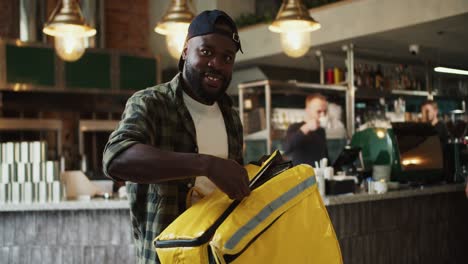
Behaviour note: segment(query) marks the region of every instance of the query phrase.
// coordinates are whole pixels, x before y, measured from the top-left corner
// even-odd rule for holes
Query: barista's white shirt
[[[228,158],[228,140],[224,120],[220,108],[216,102],[212,105],[205,105],[200,103],[192,98],[184,92],[183,97],[185,103],[190,113],[194,123],[198,148],[200,154],[207,154],[226,159]],[[196,177],[195,185],[196,189],[202,193],[202,196],[208,195],[215,190],[216,185],[210,181],[206,176]],[[198,197],[192,197],[192,202],[196,202]]]

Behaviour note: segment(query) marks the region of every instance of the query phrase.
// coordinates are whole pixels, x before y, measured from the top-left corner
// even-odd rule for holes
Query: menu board
[[[54,59],[55,57],[53,49],[45,47],[37,47],[19,46],[7,44],[6,47],[6,79],[7,83],[18,83],[42,86],[53,87],[55,86],[55,66]]]
[[[157,84],[157,62],[155,58],[145,57],[141,57],[122,55],[120,58],[120,89],[127,90],[127,89],[134,90],[138,90],[153,86]]]
[[[111,76],[110,72],[111,58],[109,53],[97,53],[86,51],[82,58],[74,62],[65,62],[65,86],[70,89],[78,88],[83,89],[100,89],[111,90]]]

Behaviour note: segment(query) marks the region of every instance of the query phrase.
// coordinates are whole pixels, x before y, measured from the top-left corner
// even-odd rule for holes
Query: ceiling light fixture
[[[273,23],[269,26],[269,30],[276,33],[280,33],[281,43],[282,48],[286,55],[296,58],[305,55],[311,46],[311,39],[310,32],[317,30],[321,27],[319,23],[311,17],[307,9],[303,4],[301,0],[284,0]]]
[[[451,68],[443,67],[435,67],[434,70],[435,72],[446,73],[455,74],[464,75],[468,75],[468,71],[467,70],[463,70]]]
[[[63,0],[58,2],[56,7],[43,29],[44,33],[53,37],[54,37],[55,49],[56,52],[59,57],[66,61],[76,61],[83,55],[87,46],[87,38],[96,35],[96,29],[87,25],[82,14],[78,3],[74,0]]]
[[[182,52],[189,25],[193,18],[194,18],[194,14],[190,10],[187,4],[187,0],[172,0],[170,5],[168,9],[160,22],[158,22],[154,30],[158,33],[166,36],[166,42],[170,55],[174,58],[179,59]]]

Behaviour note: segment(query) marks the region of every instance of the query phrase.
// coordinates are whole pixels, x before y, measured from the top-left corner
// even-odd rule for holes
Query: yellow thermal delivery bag
[[[231,200],[225,194],[218,190],[200,200],[182,214],[152,241],[162,264],[185,263],[193,264],[200,263],[315,263],[324,263],[329,264],[342,263],[340,248],[330,219],[318,191],[313,168],[307,165],[287,166],[283,163],[277,164],[282,158],[277,150],[260,166],[250,164],[246,166],[251,182],[252,193],[240,202]]]

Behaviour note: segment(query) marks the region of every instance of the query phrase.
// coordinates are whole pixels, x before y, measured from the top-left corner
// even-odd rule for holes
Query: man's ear
[[[182,52],[182,53],[181,55],[183,60],[186,60],[187,54],[187,42],[185,42]]]

